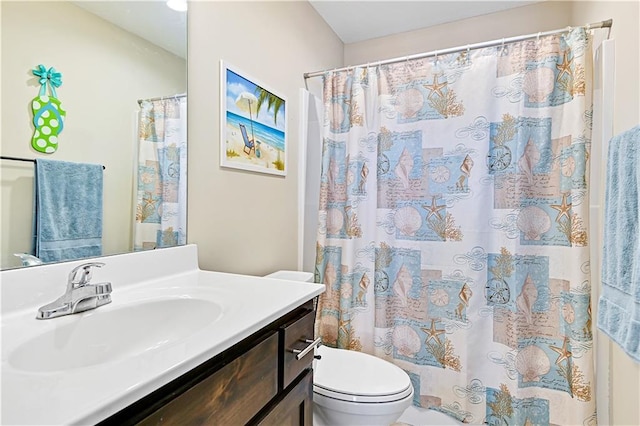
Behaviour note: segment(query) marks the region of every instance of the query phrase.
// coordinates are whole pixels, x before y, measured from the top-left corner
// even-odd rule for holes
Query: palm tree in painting
[[[279,111],[284,105],[284,100],[280,98],[266,90],[258,86],[257,85],[255,94],[258,96],[257,106],[257,110],[256,115],[259,113],[262,106],[266,101],[267,105],[267,111],[273,109],[274,115],[274,126],[277,121],[277,116]]]

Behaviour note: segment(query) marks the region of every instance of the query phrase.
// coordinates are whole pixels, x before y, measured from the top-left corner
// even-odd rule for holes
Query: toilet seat
[[[404,399],[413,394],[413,389],[408,374],[395,365],[374,356],[359,352],[320,346],[316,351],[316,355],[321,355],[321,359],[314,362],[314,382],[313,389],[314,393],[330,398],[349,402],[364,403],[387,403]]]

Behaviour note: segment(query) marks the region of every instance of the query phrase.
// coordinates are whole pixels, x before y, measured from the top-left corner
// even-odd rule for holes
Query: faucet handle
[[[88,262],[80,265],[73,269],[69,275],[68,284],[69,288],[81,287],[89,283],[92,277],[92,267],[101,267],[106,264],[99,262]]]

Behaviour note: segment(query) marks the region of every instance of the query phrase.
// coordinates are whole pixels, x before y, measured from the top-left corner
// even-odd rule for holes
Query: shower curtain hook
[[[572,29],[572,28],[569,24],[566,29],[564,34],[559,34],[560,37],[566,37],[571,33]]]
[[[438,52],[436,49],[435,54],[435,58],[434,65],[437,65],[438,63]]]
[[[541,32],[538,32],[536,40],[537,43],[541,42],[540,41]]]
[[[405,62],[404,60],[405,70],[407,72],[411,72],[411,69],[409,63],[409,56],[405,56]]]
[[[471,45],[467,44],[466,51],[466,63],[469,64],[470,62],[470,46]]]

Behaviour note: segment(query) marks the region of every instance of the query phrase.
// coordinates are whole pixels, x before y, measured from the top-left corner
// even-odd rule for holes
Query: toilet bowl
[[[408,375],[400,368],[378,357],[359,352],[320,346],[315,353],[322,358],[314,361],[314,380],[313,389],[314,413],[313,417],[315,426],[351,425],[387,426],[395,422],[411,404],[414,392]]]
[[[387,426],[395,422],[410,405],[413,399],[414,391],[408,374],[397,366],[380,358],[360,352],[321,346],[316,349],[317,358],[313,364],[314,373],[313,386],[313,426],[365,425],[370,426]],[[308,282],[313,280],[313,274],[299,271],[278,271],[266,277]]]

